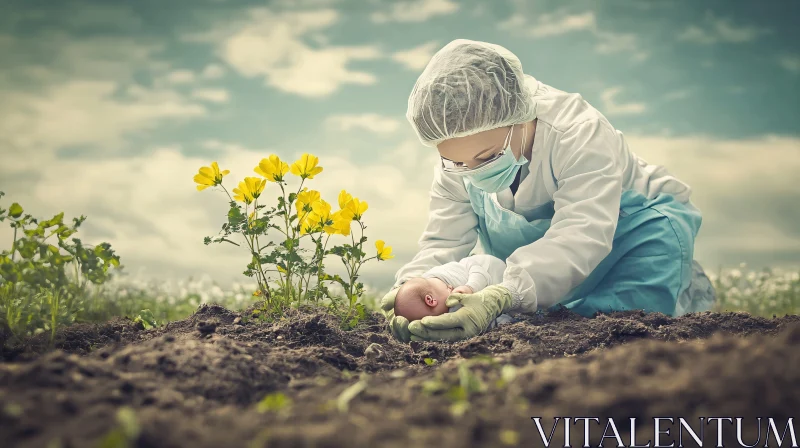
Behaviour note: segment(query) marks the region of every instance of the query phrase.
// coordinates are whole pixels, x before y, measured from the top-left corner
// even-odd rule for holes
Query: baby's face
[[[406,318],[410,321],[418,320],[428,316],[437,316],[445,313],[449,310],[445,303],[453,288],[437,278],[415,278],[407,281],[397,295],[395,299],[395,314]]]

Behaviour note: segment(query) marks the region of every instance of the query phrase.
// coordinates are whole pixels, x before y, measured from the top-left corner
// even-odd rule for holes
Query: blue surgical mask
[[[482,190],[489,193],[496,193],[502,191],[511,186],[521,166],[529,162],[520,151],[520,160],[516,160],[512,151],[509,137],[509,143],[504,150],[504,154],[499,158],[490,164],[467,173],[465,175],[473,185]]]

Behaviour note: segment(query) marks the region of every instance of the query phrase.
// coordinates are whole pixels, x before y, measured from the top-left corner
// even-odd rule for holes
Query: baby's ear
[[[430,294],[426,294],[424,300],[427,305],[433,307],[437,305],[437,300],[433,298]]]

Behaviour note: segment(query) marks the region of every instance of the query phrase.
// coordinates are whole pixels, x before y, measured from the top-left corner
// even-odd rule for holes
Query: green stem
[[[57,321],[59,304],[59,294],[57,290],[52,290],[54,291],[49,292],[51,299],[51,334],[50,343],[52,347],[54,341],[56,330]]]
[[[373,258],[377,258],[377,254],[376,256],[361,260],[357,258],[350,260],[353,264],[349,265],[345,264],[347,269],[350,280],[349,283],[348,299],[349,303],[348,311],[345,318],[345,321],[349,320],[350,316],[353,312],[354,306],[357,301],[353,299],[354,293],[353,289],[354,289],[358,272],[365,262]],[[351,238],[353,242],[353,247],[355,251],[356,247],[360,253],[363,245],[363,239],[365,227],[361,221],[357,220],[361,229],[361,237],[357,246],[354,240],[354,233],[351,231]]]
[[[326,239],[319,257],[317,269],[317,288],[315,294],[315,301],[319,302],[320,289],[322,282],[321,278],[322,274],[321,270],[322,268],[322,264],[329,240],[331,235],[329,234]]]
[[[287,259],[286,268],[286,281],[285,288],[289,289],[285,294],[283,306],[286,306],[290,301],[295,300],[294,289],[291,284],[293,268],[291,259]],[[283,206],[285,229],[285,233],[288,239],[289,231],[289,215],[288,200],[283,182],[278,182],[281,189],[283,198]],[[286,248],[290,253],[294,249],[293,238],[289,238],[289,247]]]
[[[242,232],[245,241],[250,250],[252,256],[256,257],[256,263],[258,267],[257,278],[258,286],[264,296],[265,306],[269,308],[269,303],[271,299],[266,288],[266,279],[259,258],[254,249],[255,239],[252,235],[246,235],[250,225],[248,212],[249,204],[245,203],[245,228]],[[254,207],[255,209],[255,202]]]
[[[19,225],[15,222],[13,238],[11,249],[11,260],[12,264],[14,262],[16,249],[15,246],[17,238],[17,225]]]
[[[302,298],[302,301],[307,301],[308,297],[309,286],[311,281],[311,277],[313,273],[309,270],[306,276],[301,277],[301,282],[304,281],[305,283],[305,291]],[[316,258],[319,254],[320,245],[318,241],[311,236],[311,240],[315,245],[315,254],[310,263],[311,264],[315,263]]]
[[[253,236],[255,243],[256,252],[255,248],[253,251],[255,254],[258,266],[259,273],[261,274],[261,279],[259,279],[259,283],[263,280],[264,286],[264,291],[268,290],[268,280],[262,264],[260,260],[260,256],[261,248],[260,243],[258,237],[258,233]],[[257,212],[257,198],[253,205],[254,221],[258,219]],[[248,231],[250,225],[249,218],[248,220]]]

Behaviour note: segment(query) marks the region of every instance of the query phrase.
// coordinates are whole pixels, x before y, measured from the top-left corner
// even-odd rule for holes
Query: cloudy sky
[[[250,174],[259,160],[273,153],[291,161],[306,151],[318,155],[325,170],[312,184],[332,203],[342,187],[369,202],[367,235],[394,246],[396,259],[364,267],[364,280],[379,288],[390,285],[395,271],[413,256],[424,224],[435,151],[420,145],[405,118],[407,95],[433,52],[454,38],[465,38],[502,44],[519,56],[527,73],[561,90],[580,93],[628,137],[632,150],[650,163],[663,164],[694,188],[693,199],[705,214],[695,257],[710,269],[747,262],[752,267],[800,265],[800,148],[798,88],[800,84],[800,1],[665,1],[423,0],[401,1],[294,0],[251,2],[215,0],[60,1],[6,0],[0,8],[0,190],[5,191],[4,206],[15,200],[39,217],[65,210],[67,216],[89,216],[79,235],[87,243],[110,242],[130,270],[152,278],[173,279],[209,273],[222,284],[240,278],[247,256],[234,246],[203,246],[203,236],[214,235],[223,221],[227,201],[221,192],[197,192],[191,178],[198,168],[213,161],[232,171],[227,186]],[[0,247],[9,248],[12,233],[0,230]]]

